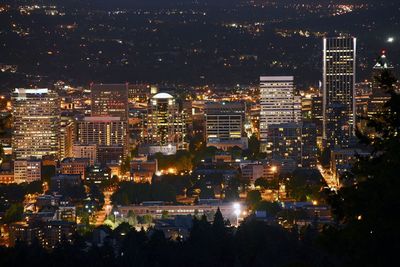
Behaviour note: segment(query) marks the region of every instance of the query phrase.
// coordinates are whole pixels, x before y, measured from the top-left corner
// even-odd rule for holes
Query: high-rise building
[[[267,157],[270,159],[274,159],[279,161],[284,160],[290,159],[294,161],[297,166],[301,166],[302,160],[302,123],[297,123],[292,122],[290,123],[285,123],[269,125],[268,130],[268,136],[266,145]]]
[[[128,84],[91,84],[91,113],[93,117],[104,116],[118,117],[122,120],[127,120],[128,116]]]
[[[168,93],[162,92],[153,96],[150,100],[148,105],[147,120],[144,120],[142,138],[149,147],[152,152],[148,152],[151,154],[154,152],[159,152],[167,154],[172,154],[177,150],[187,148],[185,140],[186,134],[186,125],[185,114],[179,106],[174,97]]]
[[[206,121],[205,125],[206,141],[208,146],[213,146],[225,150],[231,147],[237,146],[244,149],[247,148],[247,139],[244,135],[245,107],[244,102],[209,102],[205,104],[205,117]]]
[[[383,71],[387,71],[393,73],[394,67],[387,58],[386,52],[384,49],[381,54],[373,68],[372,73],[372,93],[369,97],[368,106],[367,111],[368,109],[368,117],[372,117],[382,110],[384,105],[390,98],[390,94],[384,91],[380,86],[379,81],[378,81]]]
[[[150,84],[129,84],[128,87],[128,96],[129,102],[136,103],[147,103],[151,96],[152,95],[156,94],[158,90],[157,87],[149,85]]]
[[[356,38],[350,37],[336,37],[332,38],[324,38],[323,41],[323,136],[327,147],[348,147],[354,134],[354,127],[356,119],[355,108],[355,86],[356,64]]]
[[[261,152],[267,152],[268,142],[268,128],[273,125],[289,123],[297,123],[301,122],[301,98],[294,93],[294,76],[260,76],[260,104],[261,108],[260,115],[260,128]]]
[[[124,154],[126,154],[129,148],[128,145],[128,126],[126,121],[120,119],[120,117],[86,117],[77,122],[78,136],[77,140],[79,144],[89,145],[94,144],[98,146],[97,156],[99,159],[104,157],[101,155],[102,151],[106,154],[108,150],[103,148],[109,148],[118,147],[119,154],[117,156],[114,152],[113,156],[116,158],[110,159],[117,162],[121,160]]]
[[[60,159],[63,159],[68,157],[72,157],[72,150],[75,138],[75,122],[73,118],[71,117],[65,117],[61,116],[60,125],[60,131],[59,150],[60,148],[59,155]]]
[[[46,155],[51,155],[58,158],[59,150],[60,107],[57,93],[48,89],[28,89],[18,88],[12,93],[13,113],[14,124],[13,129],[13,142],[12,140],[14,154],[16,159],[26,159],[31,157],[40,158]]]
[[[317,164],[318,153],[317,138],[317,127],[315,123],[311,120],[306,120],[302,122],[301,143],[301,166],[307,168],[315,168]]]

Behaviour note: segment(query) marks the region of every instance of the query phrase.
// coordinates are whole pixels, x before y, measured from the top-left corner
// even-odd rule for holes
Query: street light
[[[238,228],[239,224],[239,217],[241,213],[241,207],[240,203],[236,202],[234,204],[233,202],[233,207],[234,213],[236,216],[236,225]]]
[[[119,212],[117,211],[115,211],[113,212],[114,216],[114,225],[116,222],[116,216],[117,216]]]

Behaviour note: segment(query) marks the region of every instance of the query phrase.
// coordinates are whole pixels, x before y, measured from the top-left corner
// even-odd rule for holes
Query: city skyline
[[[0,266],[182,266],[198,267],[221,266],[390,266],[395,264],[400,233],[398,228],[400,144],[400,45],[398,12],[400,7],[396,1],[351,0],[347,1],[284,0],[280,1],[255,0],[217,1],[206,0],[68,1],[33,0],[15,1],[8,0],[0,6],[0,79]]]

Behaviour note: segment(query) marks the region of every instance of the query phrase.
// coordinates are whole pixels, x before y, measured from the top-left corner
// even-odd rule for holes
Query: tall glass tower
[[[40,89],[30,89],[16,88],[12,94],[13,114],[14,121],[13,132],[13,151],[16,159],[25,159],[33,157],[40,159],[46,155],[52,155],[58,158],[59,146],[60,109],[59,99],[57,93],[46,88]]]
[[[344,37],[323,38],[323,137],[326,143],[326,147],[348,147],[351,139],[354,134],[354,127],[356,119],[355,108],[355,88],[356,66],[356,37]]]

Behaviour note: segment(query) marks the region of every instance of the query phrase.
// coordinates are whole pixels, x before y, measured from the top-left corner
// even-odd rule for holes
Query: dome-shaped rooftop
[[[155,99],[173,99],[174,97],[168,93],[162,92],[160,93],[155,94],[152,98]]]

